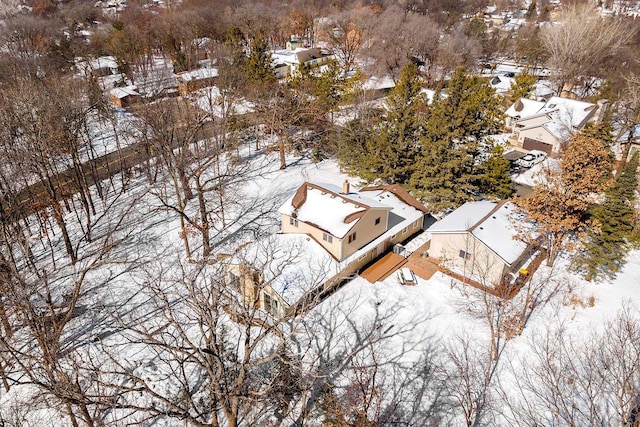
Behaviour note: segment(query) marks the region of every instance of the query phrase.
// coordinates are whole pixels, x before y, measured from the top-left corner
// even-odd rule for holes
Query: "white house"
[[[319,48],[296,48],[291,50],[287,49],[273,51],[271,54],[272,63],[272,67],[278,78],[285,77],[296,74],[300,69],[303,66],[313,69],[325,64],[333,58],[333,55],[327,50]]]
[[[426,230],[431,233],[430,255],[439,259],[444,266],[468,278],[488,286],[499,286],[505,275],[518,271],[534,252],[533,245],[528,244],[518,238],[519,229],[524,216],[512,202],[475,201],[466,203]]]
[[[540,150],[552,155],[559,155],[563,150],[572,134],[581,130],[588,122],[597,120],[598,105],[591,103],[558,97],[553,97],[543,103],[522,98],[515,102],[506,112],[508,123],[512,127],[513,133],[509,141],[512,145],[525,150]]]

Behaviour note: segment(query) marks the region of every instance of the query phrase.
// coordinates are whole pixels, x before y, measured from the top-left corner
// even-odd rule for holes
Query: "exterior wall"
[[[433,256],[439,258],[444,265],[449,264],[460,270],[464,276],[477,280],[482,284],[491,286],[495,286],[499,285],[505,269],[506,265],[496,254],[479,241],[470,233],[465,232],[460,233],[433,233],[429,253]],[[461,251],[471,254],[468,259],[460,256]]]
[[[545,115],[542,115],[530,118],[521,120],[517,122],[517,126],[518,128],[522,128],[537,125],[541,125],[550,121],[549,117]]]
[[[305,308],[312,308],[316,303],[321,302],[317,299],[317,295],[322,292],[329,292],[345,280],[349,279],[375,258],[379,257],[382,253],[376,253],[376,249],[381,245],[376,246],[376,248],[372,248],[350,263],[337,274],[330,278],[320,286],[308,292],[296,302],[291,305],[286,311],[286,316],[294,316],[300,312],[304,312]],[[401,231],[395,235],[387,237],[382,244],[387,251],[392,245],[403,241],[420,231],[423,225],[424,216],[421,217],[408,226],[405,234]]]
[[[385,232],[387,228],[388,211],[371,209],[362,217],[342,240],[332,235],[332,242],[330,243],[324,239],[324,232],[312,225],[299,221],[296,226],[290,223],[290,216],[283,214],[281,216],[282,223],[281,230],[284,233],[302,233],[310,235],[314,239],[337,260],[341,261]],[[349,243],[348,236],[355,232],[356,236],[355,241]],[[380,216],[380,223],[375,226],[375,220]]]
[[[342,248],[341,239],[340,239],[332,235],[332,242],[324,241],[323,236],[324,232],[314,226],[297,220],[297,226],[291,224],[290,221],[291,217],[282,213],[281,218],[281,229],[282,233],[301,233],[309,235],[315,240],[336,259],[341,260],[341,252]]]
[[[364,216],[359,219],[357,223],[342,240],[342,245],[339,260],[343,260],[384,233],[387,229],[388,214],[388,210],[382,210],[370,209]],[[356,239],[349,244],[348,236],[356,232]],[[378,225],[375,224],[376,218],[381,218]]]
[[[263,281],[261,274],[250,267],[236,264],[231,264],[226,267],[226,272],[225,283],[238,293],[241,303],[249,307],[253,307],[264,310],[275,316],[283,316],[288,306],[288,305],[276,291],[268,284]]]
[[[557,153],[560,145],[558,139],[553,135],[545,128],[541,126],[538,127],[520,131],[517,133],[518,137],[518,147],[522,148],[524,143],[525,138],[529,138],[538,141],[543,142],[552,146],[553,148],[553,152]]]

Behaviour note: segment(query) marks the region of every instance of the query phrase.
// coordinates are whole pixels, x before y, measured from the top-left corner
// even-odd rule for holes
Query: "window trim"
[[[293,217],[289,217],[290,221],[289,220],[290,225],[291,225],[297,228],[299,224],[297,219]]]
[[[329,243],[333,243],[333,236],[331,234],[324,232],[323,233],[323,241],[325,241]]]

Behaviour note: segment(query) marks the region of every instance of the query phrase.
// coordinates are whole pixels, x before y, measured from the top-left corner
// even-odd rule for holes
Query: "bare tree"
[[[587,4],[569,7],[564,13],[562,24],[545,27],[541,34],[542,43],[549,53],[548,64],[552,70],[552,76],[557,85],[557,93],[561,93],[567,85],[577,84],[584,87],[591,85],[591,78],[604,78],[620,61],[619,55],[627,48],[633,40],[637,29],[624,20],[616,17],[609,19],[602,18],[594,12],[592,6]]]
[[[561,327],[557,330],[550,328],[531,342],[527,358],[512,364],[513,379],[515,383],[503,397],[521,424],[530,425],[588,426],[611,425],[632,425],[638,409],[638,392],[640,351],[637,308],[626,306],[616,317],[605,324],[602,331],[593,333],[587,340],[571,334]]]

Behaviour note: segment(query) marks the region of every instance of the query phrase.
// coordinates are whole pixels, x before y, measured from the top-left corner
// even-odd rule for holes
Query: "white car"
[[[525,168],[530,168],[535,165],[543,161],[548,155],[544,152],[536,150],[533,150],[517,161],[518,165]]]

